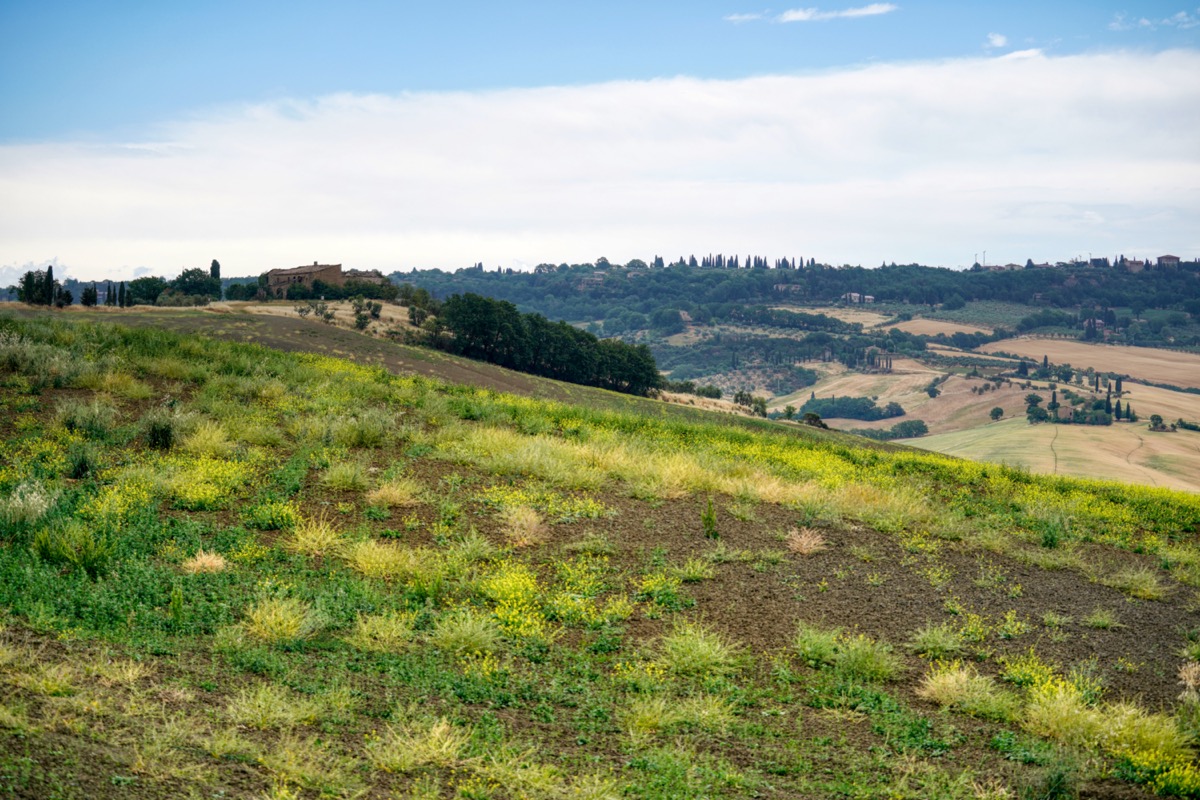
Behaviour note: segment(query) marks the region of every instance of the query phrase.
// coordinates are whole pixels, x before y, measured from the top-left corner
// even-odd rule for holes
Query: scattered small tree
[[[992,408],[990,412],[990,416],[993,421],[999,420],[1003,417],[1004,413],[1004,409],[998,406]]]

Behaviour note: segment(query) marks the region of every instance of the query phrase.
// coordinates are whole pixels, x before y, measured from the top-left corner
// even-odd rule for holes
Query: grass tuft
[[[535,509],[525,506],[511,506],[503,509],[501,514],[505,539],[511,547],[520,548],[540,544],[545,541],[547,532],[542,515]]]
[[[909,643],[909,649],[918,655],[937,660],[960,653],[963,647],[962,637],[958,629],[949,623],[933,624],[929,623],[912,634]]]
[[[312,637],[322,629],[324,623],[320,616],[305,603],[295,598],[267,598],[257,602],[247,610],[242,626],[246,634],[252,638],[270,644],[286,645],[298,643]]]
[[[1102,579],[1102,584],[1116,589],[1136,599],[1160,601],[1165,599],[1169,589],[1164,585],[1155,571],[1145,566],[1138,567],[1126,569]]]
[[[420,483],[412,479],[406,478],[396,478],[382,484],[369,492],[366,496],[367,504],[389,508],[414,506],[421,502],[422,487]]]
[[[662,638],[659,647],[661,661],[668,671],[678,676],[699,678],[722,677],[738,671],[741,648],[724,640],[721,636],[695,622],[683,621],[676,624],[673,630]]]
[[[341,491],[363,491],[367,489],[369,482],[366,467],[359,461],[343,461],[332,464],[324,470],[321,476],[321,484],[328,488]]]
[[[950,663],[940,662],[934,664],[916,691],[917,695],[930,700],[943,707],[956,709],[968,715],[995,721],[1011,721],[1016,717],[1019,707],[1019,702],[1016,696],[998,686],[992,678],[979,675],[974,667],[955,661]]]
[[[345,637],[345,641],[356,648],[369,651],[398,653],[407,648],[413,641],[416,615],[410,612],[386,612],[381,614],[361,615],[357,618],[353,632]]]
[[[801,528],[793,528],[788,531],[785,541],[787,548],[792,552],[802,556],[810,556],[827,549],[827,542],[825,538],[819,531],[806,527]]]
[[[345,543],[345,538],[340,530],[338,530],[328,518],[323,515],[318,517],[301,518],[295,525],[285,544],[288,550],[312,557],[330,556],[340,552]]]
[[[224,556],[219,553],[211,552],[201,549],[194,555],[183,562],[180,568],[187,574],[216,573],[224,571],[228,565]]]
[[[367,757],[375,768],[391,773],[408,774],[426,767],[451,768],[459,765],[462,753],[471,737],[471,730],[458,728],[443,717],[429,725],[406,725],[399,728],[388,727],[384,734],[369,743],[367,749]]]

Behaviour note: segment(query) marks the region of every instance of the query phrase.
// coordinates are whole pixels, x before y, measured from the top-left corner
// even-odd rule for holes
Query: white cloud
[[[1017,60],[1035,58],[1040,57],[1044,55],[1043,50],[1035,48],[1013,51],[1003,55],[1000,58],[1008,60]]]
[[[740,13],[738,14],[732,14],[728,15],[723,18],[726,22],[731,22],[735,24],[739,24],[752,21],[760,20],[764,18],[764,14],[760,13]]]
[[[1193,14],[1183,10],[1168,17],[1152,20],[1145,17],[1131,19],[1122,13],[1117,13],[1107,27],[1111,30],[1121,32],[1135,30],[1156,30],[1160,27],[1187,29],[1200,26],[1200,8],[1197,8]]]
[[[873,3],[866,6],[836,11],[822,11],[816,8],[796,9],[785,11],[776,18],[776,22],[787,23],[794,22],[821,21],[839,18],[852,18],[881,15],[898,10],[899,6],[891,3]]]
[[[885,259],[965,266],[984,246],[998,260],[1059,260],[1083,251],[1157,250],[1200,256],[1200,164],[1194,142],[1200,119],[1200,52],[1185,51],[884,64],[822,73],[722,81],[681,78],[564,87],[397,95],[339,95],[234,108],[163,126],[128,144],[43,143],[0,146],[0,264],[39,263],[54,255],[79,278],[129,275],[140,266],[168,276],[219,259],[227,276],[320,261],[360,268],[448,267],[591,260],[603,253],[614,261],[705,252],[752,253],[874,265]]]
[[[1008,42],[1007,37],[1002,34],[992,32],[987,35],[987,40],[986,47],[991,48],[1002,48],[1006,46]]]

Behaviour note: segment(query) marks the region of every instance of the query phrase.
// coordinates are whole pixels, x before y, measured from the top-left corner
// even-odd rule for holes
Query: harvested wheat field
[[[1013,417],[979,427],[905,441],[915,447],[969,459],[1024,468],[1036,473],[1119,480],[1200,493],[1200,433],[1181,431],[1170,433],[1151,432],[1145,423],[1121,423],[1110,426],[1057,425],[1047,424],[1031,425],[1022,417]]]
[[[1152,382],[1191,388],[1200,388],[1200,355],[1159,349],[1085,343],[1073,340],[1021,337],[992,343],[979,347],[978,352],[991,353],[999,352],[1014,353],[1040,362],[1045,355],[1054,364],[1069,364],[1080,369],[1092,367],[1099,371],[1117,373]]]
[[[918,318],[888,326],[913,334],[935,336],[943,333],[949,336],[958,333],[992,333],[992,329],[983,326],[963,324],[942,320]]]
[[[820,314],[849,323],[860,323],[866,329],[880,326],[892,317],[882,313],[864,310],[858,307],[843,307],[839,306],[827,307],[816,307],[776,305],[773,309],[810,314]]]

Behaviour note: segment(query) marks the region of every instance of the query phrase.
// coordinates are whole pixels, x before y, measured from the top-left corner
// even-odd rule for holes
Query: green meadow
[[[1196,739],[1200,732],[1200,495],[1108,482],[1061,478],[714,415],[662,416],[625,402],[551,401],[321,355],[49,315],[0,319],[0,793],[18,797],[694,798],[791,797],[917,798],[1200,797]]]

